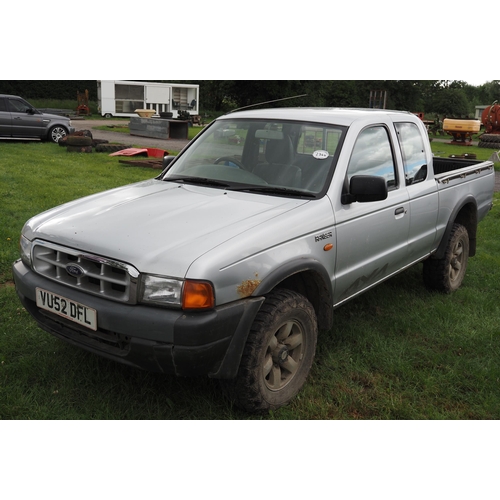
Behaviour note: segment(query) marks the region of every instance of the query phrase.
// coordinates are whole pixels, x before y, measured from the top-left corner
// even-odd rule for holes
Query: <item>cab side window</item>
[[[8,106],[8,110],[12,112],[16,112],[25,113],[30,107],[28,104],[23,101],[16,99],[7,99]]]
[[[0,98],[0,111],[7,111],[6,104],[5,105],[5,100],[4,98]]]
[[[427,161],[421,133],[417,125],[413,123],[406,122],[404,123],[396,123],[395,126],[401,149],[403,160],[406,182],[406,186],[424,181],[427,177]]]
[[[389,190],[397,186],[397,177],[393,152],[387,129],[382,126],[376,126],[365,129],[361,132],[357,138],[349,164],[347,174],[349,183],[352,176],[359,175],[366,175],[382,177],[386,180],[387,186]]]

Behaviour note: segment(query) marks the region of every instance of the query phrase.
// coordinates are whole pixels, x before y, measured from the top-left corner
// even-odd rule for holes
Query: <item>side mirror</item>
[[[384,178],[377,176],[372,176],[361,175],[357,176],[353,176],[350,181],[349,192],[350,193],[342,195],[342,204],[349,204],[356,201],[361,203],[386,200],[388,194],[387,185]]]
[[[35,112],[34,108],[28,108],[26,111],[27,114],[34,115],[35,113]]]
[[[170,156],[164,156],[163,158],[162,165],[163,169],[167,168],[170,164],[176,157],[174,156],[168,155]]]

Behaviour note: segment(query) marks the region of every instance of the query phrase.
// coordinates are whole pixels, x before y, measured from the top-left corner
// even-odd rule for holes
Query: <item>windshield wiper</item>
[[[241,188],[230,188],[231,190],[238,191],[243,191],[261,193],[265,193],[296,196],[301,196],[310,198],[314,198],[317,196],[315,194],[296,189],[283,187],[269,186],[248,186]]]
[[[182,176],[177,177],[173,176],[174,177],[169,177],[162,179],[165,181],[177,182],[182,183],[201,185],[205,185],[219,187],[229,187],[230,184],[219,181],[213,179],[198,177],[189,176],[181,177]]]

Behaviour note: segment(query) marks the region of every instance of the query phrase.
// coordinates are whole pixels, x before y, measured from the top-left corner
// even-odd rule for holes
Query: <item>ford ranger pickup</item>
[[[20,240],[21,257],[13,266],[16,288],[22,303],[45,331],[94,353],[139,368],[182,376],[207,376],[221,380],[236,404],[248,411],[263,411],[287,404],[302,388],[314,360],[318,331],[332,328],[335,308],[415,264],[423,262],[423,283],[429,288],[450,294],[462,284],[469,258],[475,255],[478,224],[492,207],[494,184],[493,162],[433,157],[424,123],[412,113],[370,109],[282,108],[233,112],[214,121],[176,157],[166,156],[159,177],[76,200],[35,216],[25,224]]]

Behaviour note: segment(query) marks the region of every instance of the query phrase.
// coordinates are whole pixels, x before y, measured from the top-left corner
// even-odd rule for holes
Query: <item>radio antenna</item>
[[[286,100],[298,98],[307,96],[307,94],[301,94],[303,95],[298,95],[279,99],[263,102],[242,107],[232,110],[227,114],[241,110],[262,105],[267,104],[278,102]]]

